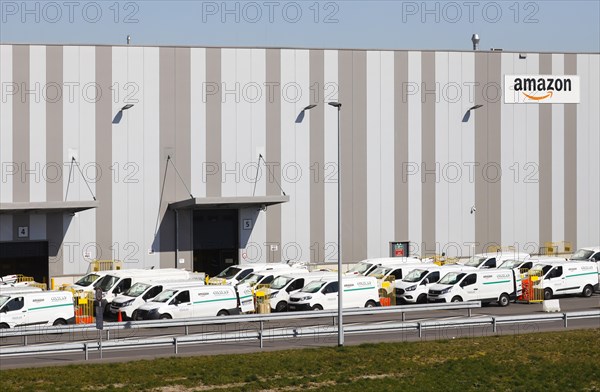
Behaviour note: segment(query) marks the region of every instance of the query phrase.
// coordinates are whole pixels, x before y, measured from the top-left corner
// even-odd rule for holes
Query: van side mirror
[[[422,283],[420,284],[425,285],[426,285],[430,283],[428,278],[424,279]]]

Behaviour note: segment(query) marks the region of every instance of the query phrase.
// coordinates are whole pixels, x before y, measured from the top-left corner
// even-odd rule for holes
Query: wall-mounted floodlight
[[[318,105],[314,104],[310,104],[301,110],[297,117],[295,121],[296,124],[302,123],[303,120],[305,115],[305,112],[314,108]]]
[[[464,123],[468,122],[470,118],[471,111],[478,109],[484,106],[485,105],[479,104],[477,104],[468,109],[464,115],[462,121]]]
[[[127,110],[133,107],[135,105],[133,104],[127,104],[121,108],[121,111]]]
[[[133,107],[135,105],[133,104],[126,104],[120,109],[113,119],[112,123],[115,124],[119,124],[123,116],[123,111],[127,110]]]

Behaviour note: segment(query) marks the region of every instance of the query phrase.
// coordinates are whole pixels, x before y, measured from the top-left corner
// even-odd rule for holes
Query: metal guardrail
[[[103,349],[110,350],[167,346],[173,346],[176,355],[180,345],[250,341],[259,341],[262,349],[264,340],[318,336],[323,337],[337,335],[337,326],[310,326],[295,328],[276,328],[264,330],[262,321],[259,330],[250,330],[230,332],[212,332],[186,336],[115,340],[104,342],[89,342],[45,345],[10,347],[3,348],[0,356],[12,356],[34,354],[53,354],[75,352],[83,352],[87,361],[90,350],[98,350],[101,356]],[[387,323],[349,325],[345,327],[345,334],[352,334],[377,333],[395,331],[416,331],[420,339],[424,330],[456,327],[461,328],[471,326],[491,326],[493,332],[497,333],[497,325],[539,322],[550,322],[563,321],[563,325],[567,329],[569,320],[588,319],[600,318],[600,310],[546,314],[536,314],[513,316],[489,316],[448,320],[413,322]]]
[[[338,314],[337,310],[331,311],[303,311],[283,313],[229,316],[202,318],[174,319],[105,323],[103,329],[109,331],[115,331],[132,329],[180,327],[188,328],[194,326],[239,323],[256,323],[272,321],[283,321],[322,318],[337,318]],[[398,306],[366,308],[347,309],[343,311],[343,316],[355,316],[379,314],[388,314],[401,313],[403,322],[405,312],[467,310],[470,318],[472,309],[481,307],[481,301],[473,301],[471,302],[460,302],[441,304],[421,304]],[[97,331],[95,324],[79,324],[66,326],[49,326],[27,327],[12,329],[0,329],[0,338],[34,336],[44,334],[83,333]]]

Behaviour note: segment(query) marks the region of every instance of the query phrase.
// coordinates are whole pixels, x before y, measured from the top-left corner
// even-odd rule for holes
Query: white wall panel
[[[461,157],[462,173],[461,178],[462,210],[461,214],[464,220],[460,242],[463,246],[463,255],[469,255],[474,250],[471,244],[475,242],[475,215],[470,213],[470,209],[475,201],[475,188],[474,175],[470,175],[475,159],[475,123],[473,115],[469,122],[462,123],[462,116],[466,110],[474,105],[473,83],[475,82],[475,57],[474,53],[462,53],[461,56],[462,89],[461,102],[462,103],[460,116],[462,141],[461,146]]]
[[[240,179],[240,173],[239,168],[236,168],[236,162],[239,167],[238,156],[238,145],[236,141],[238,130],[238,118],[240,106],[237,102],[240,100],[241,88],[237,78],[238,67],[237,66],[239,49],[221,49],[221,92],[222,96],[221,115],[221,157],[222,165],[221,170],[222,176],[221,193],[222,197],[236,196],[237,190],[237,183]]]
[[[539,105],[526,104],[521,106],[526,106],[526,127],[524,130],[526,137],[526,153],[525,160],[521,162],[523,175],[521,181],[524,181],[526,188],[526,214],[525,212],[527,230],[525,237],[517,239],[521,242],[535,243],[539,249],[539,213]],[[527,62],[527,74],[539,74],[539,54],[528,55]],[[532,167],[537,168],[537,174],[532,178],[527,177],[532,171]],[[529,244],[527,251],[532,252],[536,250]]]
[[[160,263],[158,254],[148,255],[148,250],[152,248],[159,205],[160,185],[160,174],[161,156],[159,144],[160,136],[159,130],[160,118],[160,108],[159,73],[159,48],[144,48],[143,76],[144,75],[143,87],[140,91],[141,95],[140,109],[143,113],[144,134],[140,142],[144,152],[142,172],[144,196],[144,217],[143,226],[139,228],[144,234],[144,242],[141,251],[144,255],[146,267],[159,267]]]
[[[409,192],[408,197],[409,211],[408,215],[409,239],[420,247],[422,240],[422,209],[421,156],[421,104],[421,52],[408,52],[408,78],[409,88],[418,89],[415,93],[409,93],[408,98],[408,158],[407,163],[410,170],[414,173],[414,169],[418,170],[417,174],[408,174],[407,179]],[[423,252],[419,248],[418,253]]]
[[[46,201],[46,182],[42,175],[43,168],[46,164],[46,101],[43,96],[43,92],[46,85],[46,46],[30,46],[30,89],[35,91],[35,95],[30,95],[30,139],[29,168],[27,168],[35,174],[29,177],[30,191],[30,202],[39,202]]]
[[[381,183],[381,190],[380,194],[381,204],[381,237],[379,241],[379,251],[377,256],[388,256],[389,250],[389,241],[398,240],[395,237],[395,215],[394,202],[395,198],[394,191],[396,178],[394,174],[394,133],[395,129],[394,114],[395,107],[394,96],[394,52],[390,51],[381,52],[381,152],[380,156],[381,162],[381,169],[380,173]]]
[[[324,252],[325,262],[337,263],[338,218],[338,142],[336,129],[338,125],[337,111],[327,106],[324,111],[324,162],[325,182],[324,186],[325,200],[325,254]],[[339,98],[338,69],[338,51],[330,50],[324,51],[324,79],[325,101],[330,102],[330,101],[337,102]]]
[[[194,197],[206,197],[206,180],[203,176],[203,166],[206,160],[206,100],[203,94],[206,81],[206,49],[202,48],[192,48],[190,56],[191,58],[191,74],[190,78],[191,90],[191,191]]]
[[[13,45],[0,45],[0,86],[7,86],[2,88],[2,97],[0,97],[0,159],[2,178],[0,178],[0,202],[8,203],[13,201],[13,175],[8,173],[17,169],[12,165],[13,159],[12,148],[13,150],[13,139],[12,135],[13,129],[12,115],[13,109],[13,100],[19,96],[12,93],[17,87],[12,85],[13,77],[12,68],[12,53]],[[11,91],[9,93],[9,85]],[[5,221],[2,217],[1,221]]]
[[[249,99],[249,92],[251,88],[252,78],[252,53],[251,49],[236,49],[236,68],[235,83],[239,93],[237,98],[236,113],[237,111],[236,132],[236,136],[234,140],[226,141],[230,144],[235,144],[237,153],[235,162],[237,175],[235,196],[248,196],[252,195],[253,187],[253,183],[252,179],[245,175],[245,168],[252,165],[256,160],[252,146],[252,104]],[[250,170],[252,175],[254,170]]]
[[[368,211],[367,218],[367,257],[375,257],[380,256],[380,242],[382,237],[381,228],[381,221],[382,207],[380,198],[382,181],[381,174],[381,145],[382,141],[381,132],[381,52],[377,51],[368,51],[366,54],[367,69],[366,76],[366,122],[368,132],[366,149],[367,159],[367,176],[366,180],[367,204]]]
[[[564,230],[565,222],[564,205],[565,201],[564,194],[564,167],[565,163],[564,148],[564,105],[560,104],[556,104],[552,106],[552,204],[552,241],[559,241],[566,240]],[[552,57],[552,74],[559,75],[564,75],[564,54],[554,54]]]
[[[449,81],[449,56],[448,52],[437,52],[435,55],[435,80],[437,93],[436,93],[435,116],[435,156],[436,170],[435,197],[435,235],[436,243],[435,245],[436,253],[441,253],[440,249],[445,246],[450,242],[449,233],[450,232],[449,203],[450,188],[449,183],[442,175],[442,170],[449,162],[450,150],[449,141],[451,137],[449,134],[449,102],[442,94]],[[428,85],[428,89],[433,88]],[[432,170],[429,166],[427,169]]]

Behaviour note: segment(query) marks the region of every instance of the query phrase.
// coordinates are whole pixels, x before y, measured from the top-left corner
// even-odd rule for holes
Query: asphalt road
[[[402,331],[375,333],[345,334],[345,344],[352,345],[370,342],[393,342],[461,338],[468,338],[491,335],[507,335],[560,330],[565,330],[562,322],[537,323],[498,325],[496,334],[492,331],[491,326],[437,328],[424,330],[421,337],[414,331]],[[328,335],[324,336],[317,335],[310,337],[287,339],[265,339],[262,350],[258,341],[239,341],[222,344],[204,343],[178,346],[178,355],[210,355],[240,353],[337,345],[337,336]],[[58,355],[51,354],[4,357],[0,360],[0,369],[19,367],[44,366],[80,363],[84,361],[84,353],[78,352]],[[175,355],[173,346],[154,347],[123,350],[103,350],[102,360],[98,351],[90,351],[88,363],[126,361]],[[512,304],[505,308],[492,305],[472,310],[472,317],[485,316],[528,314],[543,313],[541,304]],[[572,297],[559,298],[561,311],[568,312],[600,309],[600,295],[596,294],[590,298]],[[456,318],[464,318],[467,314],[467,310],[422,312],[405,313],[405,321],[446,320]],[[29,337],[28,344],[41,344],[80,341],[97,341],[98,335],[94,330],[93,336],[78,336],[70,334]],[[128,331],[128,336],[118,336],[117,331],[111,334],[111,338],[138,338],[156,336],[176,336],[182,334],[182,327],[177,328],[159,328]],[[366,322],[384,324],[391,321],[400,321],[400,314],[392,315],[360,316],[345,316],[344,321],[345,325],[360,324]],[[329,318],[314,320],[297,320],[265,324],[265,328],[291,328],[306,325],[314,325],[331,326],[333,320]],[[245,328],[256,329],[256,325],[222,325],[209,327],[189,327],[190,334],[215,330],[220,332],[240,330]],[[569,329],[580,328],[600,328],[600,320],[569,320]],[[15,344],[22,344],[21,338],[5,338],[0,341],[0,347],[5,347]]]

